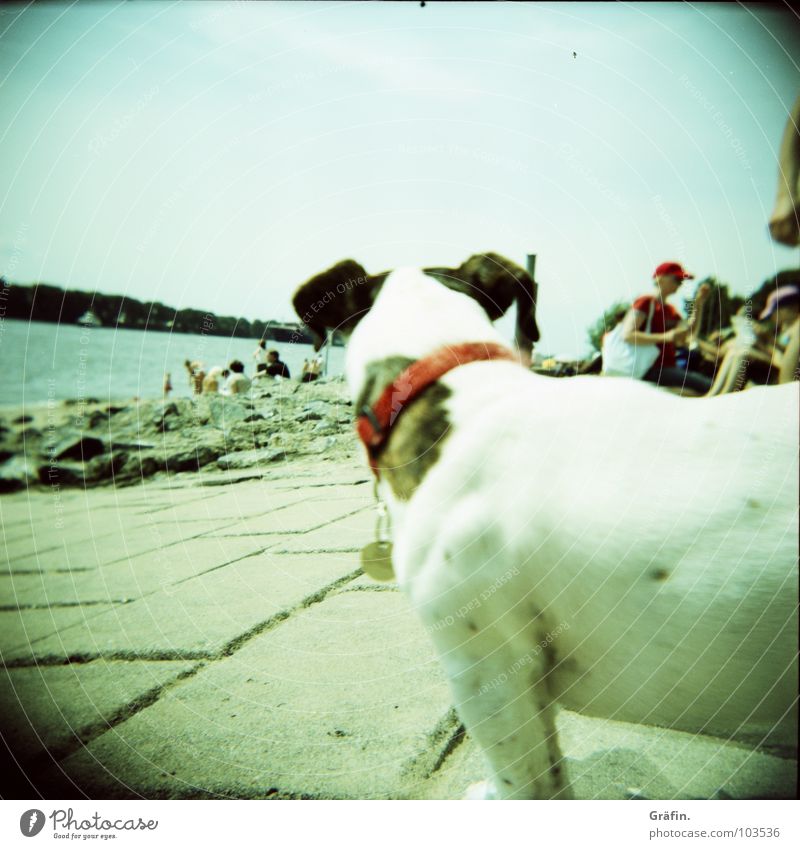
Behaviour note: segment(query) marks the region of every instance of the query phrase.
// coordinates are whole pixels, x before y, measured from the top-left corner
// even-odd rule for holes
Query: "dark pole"
[[[535,254],[527,254],[527,270],[534,282],[534,287],[533,292],[534,302],[536,302],[538,293],[538,283],[536,283],[535,270],[537,255]]]

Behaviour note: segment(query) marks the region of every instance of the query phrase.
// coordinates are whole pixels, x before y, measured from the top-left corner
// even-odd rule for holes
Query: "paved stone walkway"
[[[469,784],[483,776],[479,754],[460,726],[426,635],[395,586],[375,584],[360,573],[357,554],[374,531],[371,485],[361,464],[317,461],[270,466],[261,471],[191,473],[117,489],[35,491],[0,497],[0,729],[11,754],[0,765],[4,797],[97,798],[127,797],[460,798]],[[564,712],[558,722],[576,793],[582,798],[627,798],[635,791],[649,798],[793,796],[796,764],[713,739],[584,718]]]

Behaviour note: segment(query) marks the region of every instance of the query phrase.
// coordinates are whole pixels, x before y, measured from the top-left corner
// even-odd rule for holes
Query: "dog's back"
[[[497,364],[475,364],[448,376],[452,392],[449,411],[454,423],[447,451],[416,494],[404,522],[414,560],[400,566],[414,573],[424,562],[425,539],[435,540],[443,528],[459,528],[449,539],[447,575],[409,576],[413,594],[440,597],[459,585],[460,608],[470,601],[462,583],[473,586],[478,597],[510,569],[519,573],[492,593],[491,606],[506,618],[505,628],[522,642],[531,640],[532,609],[539,610],[536,633],[559,631],[553,645],[557,658],[550,674],[551,687],[563,705],[591,714],[777,744],[795,740],[797,553],[797,384],[707,400],[681,399],[633,381],[589,378],[556,381]],[[494,555],[477,564],[474,558],[476,538]]]

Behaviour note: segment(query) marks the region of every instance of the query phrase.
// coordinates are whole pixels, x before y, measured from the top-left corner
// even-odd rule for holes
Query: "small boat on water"
[[[97,317],[95,313],[90,310],[87,310],[76,320],[79,325],[90,327],[98,327],[102,326],[101,320]]]

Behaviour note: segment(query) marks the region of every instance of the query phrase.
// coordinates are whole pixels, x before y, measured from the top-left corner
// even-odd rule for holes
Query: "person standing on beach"
[[[258,346],[253,355],[256,365],[256,373],[267,371],[268,365],[268,355],[266,349],[266,339],[261,339],[258,344]]]
[[[194,387],[194,393],[200,395],[203,391],[203,383],[206,376],[204,365],[198,361],[192,363]]]
[[[656,345],[659,350],[658,357],[642,379],[667,388],[688,388],[696,395],[705,395],[710,388],[712,381],[699,373],[676,367],[676,346],[685,343],[693,334],[699,316],[710,293],[709,286],[701,286],[696,297],[693,315],[686,324],[681,315],[666,299],[675,294],[686,279],[694,279],[694,275],[690,274],[677,262],[664,262],[657,267],[653,275],[656,293],[639,297],[634,301],[623,322],[622,334],[624,341],[632,345]],[[649,329],[645,330],[644,326],[651,314]]]
[[[165,376],[163,389],[163,393],[166,398],[173,389],[171,381],[171,373],[166,373]]]
[[[322,359],[318,355],[309,360],[304,360],[302,371],[301,383],[312,382],[318,379],[320,375],[322,367]]]
[[[186,360],[184,364],[188,374],[189,385],[194,394],[201,394],[203,390],[203,381],[206,376],[203,364],[198,361],[192,361]]]

